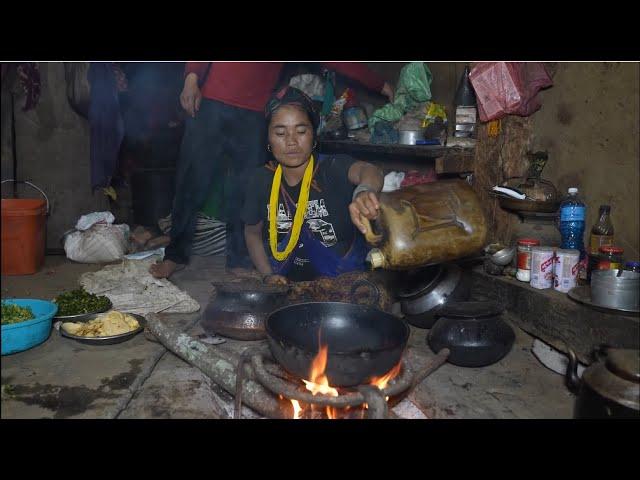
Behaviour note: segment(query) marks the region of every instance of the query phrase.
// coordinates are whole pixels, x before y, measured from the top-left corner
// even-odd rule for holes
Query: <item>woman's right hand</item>
[[[263,280],[265,284],[272,285],[286,285],[289,283],[288,282],[287,278],[281,275],[275,274],[269,274],[265,276]]]
[[[180,97],[180,102],[183,108],[190,116],[194,118],[200,107],[202,96],[198,83],[197,76],[193,73],[189,73],[185,79],[184,87]]]

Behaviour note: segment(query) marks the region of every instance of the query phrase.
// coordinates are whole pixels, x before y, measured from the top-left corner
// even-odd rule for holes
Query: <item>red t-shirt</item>
[[[261,112],[275,87],[283,67],[283,62],[186,62],[185,74],[196,73],[200,84],[203,97],[216,100],[227,104],[246,109]],[[367,88],[375,92],[381,92],[385,80],[362,63],[352,62],[321,62],[323,66],[362,84]]]

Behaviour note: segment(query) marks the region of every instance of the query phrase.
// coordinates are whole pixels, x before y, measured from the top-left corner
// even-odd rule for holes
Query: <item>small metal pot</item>
[[[424,140],[424,130],[399,130],[399,144],[406,145],[416,145],[416,141],[420,140]]]
[[[622,270],[598,270],[592,272],[591,279],[591,297],[593,302],[598,306],[623,310],[637,310],[640,305],[640,273]]]
[[[410,324],[419,328],[431,328],[435,322],[438,308],[451,301],[460,301],[467,300],[470,295],[470,277],[458,266],[454,264],[444,264],[425,268],[413,274],[405,275],[405,284],[399,292],[401,310]]]
[[[228,284],[226,285],[216,285],[216,296],[208,305],[200,321],[202,328],[210,335],[220,335],[239,340],[258,340],[266,338],[266,334],[264,322],[266,318],[271,312],[280,308],[286,303],[289,286],[263,285],[249,286],[237,284]]]
[[[577,358],[574,352],[569,348],[569,365],[567,371],[567,383],[569,388],[577,394],[574,411],[574,418],[631,418],[640,419],[640,350],[622,349],[606,349],[597,350],[596,355],[598,361],[589,366],[584,372],[580,380],[577,374]]]
[[[344,109],[342,113],[342,119],[344,124],[348,130],[355,130],[363,128],[368,125],[368,120],[366,112],[363,107],[358,106],[355,106]]]

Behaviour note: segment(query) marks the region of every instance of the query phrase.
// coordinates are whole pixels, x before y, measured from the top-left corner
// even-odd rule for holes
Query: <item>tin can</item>
[[[542,289],[552,288],[554,283],[554,275],[553,271],[554,267],[554,248],[550,247],[532,247],[531,252],[531,277],[530,284],[533,288]]]
[[[570,249],[559,249],[556,251],[554,273],[554,289],[565,293],[575,287],[580,266],[580,253],[578,250]]]

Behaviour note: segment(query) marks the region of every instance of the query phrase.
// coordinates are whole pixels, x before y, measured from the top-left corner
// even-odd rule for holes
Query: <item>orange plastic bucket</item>
[[[1,275],[24,275],[36,273],[41,267],[44,261],[46,230],[46,219],[48,203],[41,199],[1,199]]]

